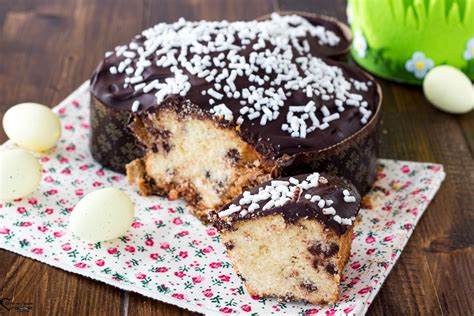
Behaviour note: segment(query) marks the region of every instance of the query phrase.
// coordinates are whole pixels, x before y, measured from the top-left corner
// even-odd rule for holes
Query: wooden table
[[[437,315],[444,314],[463,315],[474,314],[473,294],[474,290],[473,209],[474,167],[474,112],[461,116],[448,115],[434,109],[425,99],[420,88],[396,84],[380,79],[384,94],[380,156],[388,158],[443,163],[447,174],[444,184],[419,224],[395,267],[369,310],[369,315]],[[54,106],[89,77],[105,51],[121,43],[125,43],[144,28],[163,21],[172,22],[183,16],[188,19],[250,19],[277,10],[301,10],[331,15],[345,20],[345,0],[171,0],[165,1],[95,0],[68,1],[60,0],[0,0],[0,117],[12,105],[25,101],[34,101]],[[33,304],[34,313],[40,315],[89,315],[93,314],[114,315],[187,315],[191,313],[179,308],[130,293],[0,250],[0,297]],[[0,133],[0,142],[6,141],[3,129]]]

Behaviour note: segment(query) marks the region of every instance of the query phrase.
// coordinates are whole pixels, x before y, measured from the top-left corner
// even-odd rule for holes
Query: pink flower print
[[[72,101],[72,105],[77,108],[78,107],[80,107],[80,103],[77,101]]]
[[[82,269],[87,267],[87,264],[82,262],[77,262],[79,263],[74,264],[74,266]]]
[[[389,221],[384,225],[388,227],[389,227],[395,224],[395,221]]]
[[[134,228],[139,228],[143,226],[145,226],[140,222],[133,222],[131,226]]]
[[[155,260],[159,259],[160,255],[159,257],[159,254],[155,253],[151,253],[153,254],[150,254],[150,258],[153,260]]]
[[[65,164],[69,162],[69,160],[67,158],[63,157],[62,156],[59,160],[59,161],[61,164]]]
[[[382,207],[382,210],[387,211],[391,211],[392,210],[392,206],[388,205],[386,205]]]
[[[49,229],[45,226],[38,226],[38,230],[44,233],[45,232]]]
[[[101,170],[97,170],[96,173],[97,176],[104,176],[105,174],[104,170],[100,169]]]
[[[185,231],[181,231],[180,233],[177,234],[182,237],[187,235],[190,233],[188,231],[184,230]]]
[[[358,294],[365,294],[372,291],[372,287],[368,286],[369,287],[366,287],[358,291]]]
[[[368,249],[366,253],[368,255],[370,255],[375,252],[376,249],[374,248],[370,248],[372,249]]]
[[[216,269],[220,267],[221,266],[221,262],[213,262],[209,265],[212,269]]]
[[[186,275],[185,273],[181,271],[176,271],[178,272],[174,272],[174,275],[180,278],[182,278]]]
[[[59,192],[55,189],[50,189],[52,190],[48,190],[47,193],[50,195],[54,195],[58,193]]]
[[[36,205],[38,202],[36,198],[29,198],[28,201],[29,204],[32,205]]]
[[[412,228],[412,224],[408,223],[406,224],[402,227],[406,230],[410,230]]]
[[[192,277],[192,282],[194,283],[198,283],[202,282],[204,278],[202,276],[198,276],[196,277]]]
[[[330,316],[335,315],[336,311],[335,309],[330,309],[326,311],[325,314],[326,316]]]
[[[121,180],[123,178],[120,176],[115,176],[117,175],[113,176],[110,178],[114,181],[116,181],[116,182]]]
[[[306,310],[305,315],[305,316],[309,315],[313,315],[317,314],[319,310],[314,308],[308,310]]]
[[[209,237],[210,235],[211,237],[216,235],[216,229],[213,227],[211,227],[206,230],[206,231]]]
[[[45,156],[46,157],[43,157],[39,160],[43,163],[45,163],[49,161],[50,160],[49,157]]]
[[[77,189],[75,192],[76,196],[83,196],[84,194],[84,193],[83,189]]]
[[[125,251],[129,252],[130,253],[134,253],[136,251],[135,247],[128,245],[125,247]]]
[[[19,207],[18,206],[17,211],[19,214],[24,214],[26,211],[27,210],[23,207]]]
[[[0,234],[5,234],[3,235],[9,234],[10,231],[11,230],[5,227],[1,228],[0,229]]]
[[[43,249],[41,248],[35,248],[30,251],[33,253],[39,255],[43,254]]]
[[[46,177],[44,177],[44,182],[48,182],[49,183],[54,182],[54,179],[52,177],[48,176]]]
[[[407,174],[411,171],[410,170],[408,166],[407,165],[403,165],[400,170],[404,173]]]
[[[406,189],[413,183],[411,181],[407,181],[402,187],[402,189]]]
[[[202,249],[203,253],[210,253],[214,250],[212,246],[210,245]]]
[[[230,280],[230,276],[226,275],[220,275],[219,278],[222,282],[228,282]]]
[[[349,284],[350,286],[354,286],[360,281],[360,277],[355,277]]]
[[[107,251],[110,255],[116,254],[118,250],[117,249],[116,247],[110,247],[112,248],[108,248]]]
[[[54,212],[55,211],[51,208],[46,208],[44,212],[49,215],[53,214]]]
[[[61,171],[61,174],[68,175],[70,175],[72,173],[70,169],[65,169]]]
[[[72,125],[68,124],[63,127],[67,130],[73,130],[74,127]]]
[[[220,312],[229,314],[232,313],[233,313],[233,309],[232,309],[228,307],[223,307],[219,309]]]
[[[21,222],[20,225],[20,227],[28,227],[32,225],[32,223],[30,222]]]
[[[438,171],[441,170],[441,166],[437,165],[431,165],[433,166],[429,166],[429,170],[430,169],[434,171]]]
[[[394,236],[386,236],[384,239],[385,242],[388,242],[393,240]]]
[[[58,111],[58,112],[60,115],[64,115],[66,113],[66,109],[64,106],[62,109],[61,107]]]
[[[178,217],[173,219],[173,224],[177,225],[181,225],[183,224],[183,220],[182,222],[181,218]]]
[[[105,262],[103,259],[99,259],[95,261],[95,264],[100,267],[104,266]]]
[[[204,296],[208,298],[213,297],[213,293],[211,289],[207,289],[202,292]]]
[[[85,129],[87,129],[91,126],[90,125],[86,123],[82,123],[80,126]]]
[[[254,300],[259,300],[260,298],[260,296],[256,295],[251,295],[251,298]]]
[[[171,295],[173,296],[172,297],[176,298],[177,299],[183,300],[184,299],[184,295],[179,293],[175,293]]]
[[[103,186],[103,183],[102,182],[94,181],[92,185],[94,186],[92,187],[98,187]]]
[[[365,241],[366,241],[366,243],[370,244],[375,242],[376,241],[374,237],[372,236],[368,236]]]
[[[66,151],[72,152],[70,151],[75,151],[76,148],[75,145],[70,145],[66,147]]]
[[[351,268],[355,270],[359,269],[361,266],[360,262],[358,261],[355,262],[351,264]]]
[[[162,208],[158,205],[154,205],[150,207],[150,210],[159,210]]]
[[[242,304],[241,309],[245,312],[250,312],[251,310],[251,306],[247,304],[243,305]]]
[[[146,274],[141,273],[137,273],[135,276],[137,279],[142,280],[146,278]]]
[[[154,245],[154,243],[153,239],[150,238],[146,240],[145,243],[146,246],[150,246],[150,247]]]
[[[411,192],[411,195],[415,195],[419,194],[422,190],[419,188]]]
[[[155,270],[155,271],[159,273],[164,273],[168,271],[169,269],[166,267],[160,267]]]
[[[346,314],[347,314],[354,310],[355,306],[356,305],[351,305],[342,311]]]
[[[72,248],[70,244],[71,243],[66,243],[62,245],[62,249],[65,251],[70,251]]]
[[[79,168],[79,169],[84,171],[89,169],[89,166],[87,165],[81,165]]]
[[[168,249],[170,248],[170,244],[166,242],[162,243],[160,245],[161,250],[162,249]]]

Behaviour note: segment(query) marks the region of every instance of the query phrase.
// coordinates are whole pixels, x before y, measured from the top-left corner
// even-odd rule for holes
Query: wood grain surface
[[[444,165],[447,177],[438,194],[421,220],[408,244],[369,310],[369,315],[474,315],[474,271],[473,230],[474,204],[474,112],[461,116],[449,115],[436,110],[426,101],[420,88],[396,84],[380,79],[384,94],[380,157],[408,160],[437,162]],[[125,43],[144,28],[163,21],[171,22],[182,16],[188,19],[250,19],[277,10],[301,10],[331,15],[345,21],[345,0],[170,0],[166,1],[94,0],[65,1],[61,0],[0,0],[0,119],[10,106],[25,101],[34,101],[54,106],[90,76],[105,51],[121,43]],[[135,294],[127,292],[0,250],[0,298],[10,298],[15,303],[32,303],[32,312],[22,314],[54,315],[190,315],[188,311]],[[0,142],[6,141],[5,133],[0,130]],[[7,312],[0,307],[0,314]]]

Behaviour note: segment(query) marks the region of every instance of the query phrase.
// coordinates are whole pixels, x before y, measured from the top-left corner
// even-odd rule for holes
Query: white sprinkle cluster
[[[212,114],[222,119],[235,122],[240,125],[246,120],[253,121],[263,126],[279,117],[283,107],[289,106],[290,110],[281,128],[294,137],[304,138],[316,129],[324,130],[334,121],[339,119],[346,106],[358,107],[361,114],[361,122],[365,125],[372,114],[362,96],[351,91],[367,91],[367,83],[344,78],[343,72],[339,67],[326,64],[323,60],[311,55],[308,37],[317,38],[319,45],[335,46],[342,40],[333,32],[321,26],[315,26],[302,17],[294,15],[280,16],[274,12],[269,20],[242,22],[210,22],[206,21],[190,22],[182,19],[172,24],[160,23],[146,30],[130,44],[116,47],[114,52],[106,52],[106,58],[115,55],[122,58],[118,66],[111,66],[108,71],[113,75],[125,75],[123,84],[124,88],[132,86],[134,90],[155,94],[158,105],[169,95],[186,96],[191,87],[190,76],[204,80],[213,87],[201,91],[202,95],[208,95]],[[151,80],[143,78],[148,67],[158,67],[167,68],[172,72],[172,77]],[[303,92],[310,101],[305,104],[288,106],[285,101],[297,90]],[[331,100],[336,103],[338,112],[330,113],[324,103]],[[231,109],[226,104],[226,100],[238,100],[240,105],[239,109]],[[242,77],[248,85],[238,90],[235,83]]]
[[[239,212],[241,217],[260,209],[264,211],[275,207],[279,207],[291,202],[297,202],[300,200],[303,190],[308,190],[312,188],[317,187],[321,184],[327,184],[328,180],[317,173],[312,173],[304,180],[300,182],[297,178],[291,177],[287,180],[274,180],[264,187],[260,187],[258,191],[253,194],[249,191],[245,191],[238,203],[229,205],[226,209],[219,212],[218,215],[221,218]],[[346,218],[341,218],[337,213],[335,208],[333,207],[334,201],[330,199],[324,199],[318,195],[305,194],[303,198],[313,203],[317,202],[317,206],[321,209],[324,215],[331,215],[333,220],[343,225],[351,225],[356,217]],[[356,201],[355,197],[350,195],[351,194],[346,188],[343,192],[343,198],[346,203],[351,203]]]

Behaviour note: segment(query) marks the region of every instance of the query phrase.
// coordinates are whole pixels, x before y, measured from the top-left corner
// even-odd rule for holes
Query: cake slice
[[[335,303],[339,296],[339,285],[344,267],[348,260],[351,248],[353,227],[360,207],[360,196],[355,187],[338,177],[314,173],[286,178],[281,178],[267,182],[239,196],[230,204],[213,214],[214,226],[221,232],[221,240],[227,249],[231,261],[239,276],[243,279],[250,294],[265,297],[275,297],[282,300],[297,301],[305,301],[315,304],[324,304]]]

